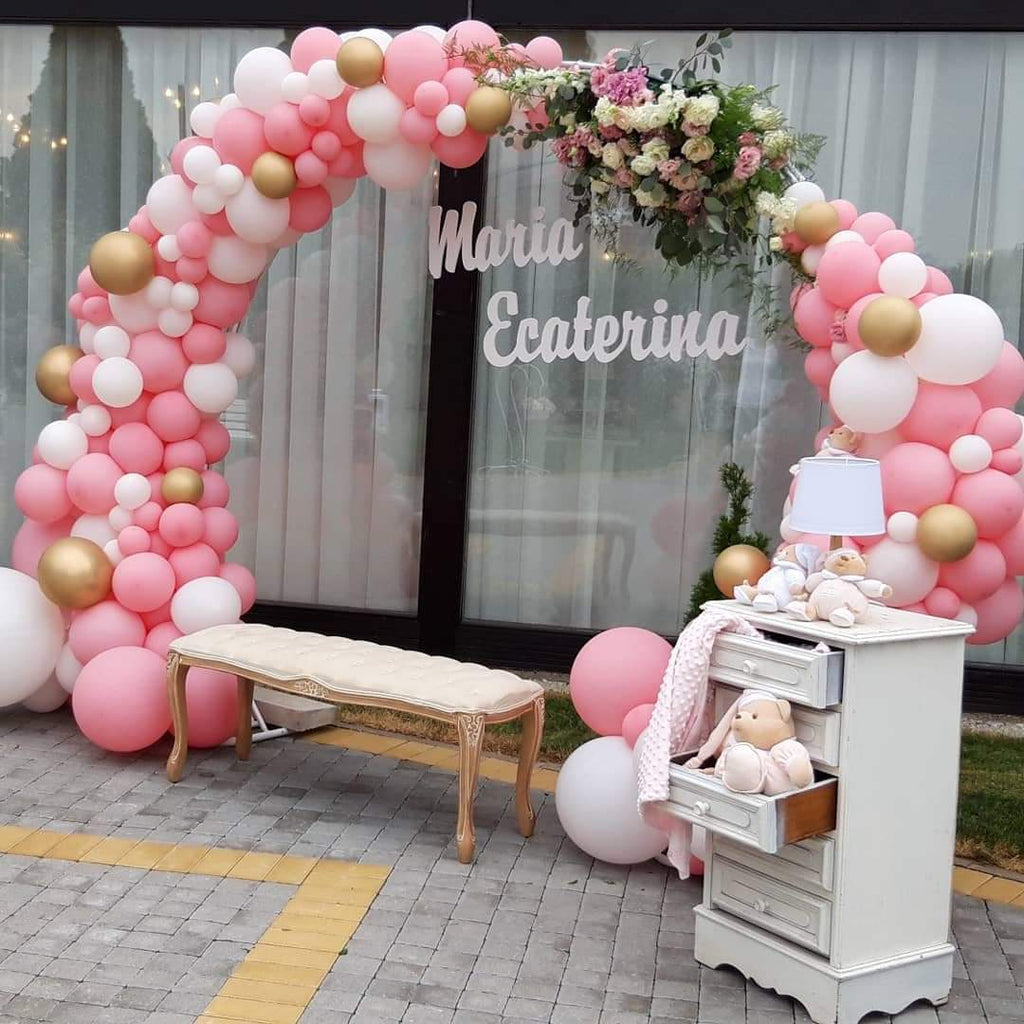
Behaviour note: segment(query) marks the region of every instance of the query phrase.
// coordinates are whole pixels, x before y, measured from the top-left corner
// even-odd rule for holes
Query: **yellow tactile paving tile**
[[[531,788],[537,789],[544,792],[554,793],[558,777],[558,770],[544,768],[542,769],[535,769],[531,778]]]
[[[35,830],[12,846],[8,852],[19,856],[42,857],[58,843],[66,837],[66,833],[61,833],[43,830]]]
[[[346,920],[294,913],[286,908],[277,918],[274,922],[274,927],[296,932],[312,933],[337,937],[350,937],[358,926],[358,921]]]
[[[517,766],[514,762],[504,761],[490,757],[481,758],[480,775],[485,778],[508,783],[515,783],[517,772]]]
[[[1016,899],[1024,894],[1024,883],[1009,878],[993,877],[974,890],[971,894],[975,898],[1003,903],[1011,903]]]
[[[308,738],[312,741],[329,745],[346,747],[374,754],[382,754],[409,741],[406,737],[396,736],[388,736],[338,728],[330,728],[310,734]]]
[[[971,895],[977,889],[992,878],[990,874],[962,867],[956,866],[953,872],[952,886],[954,891],[963,895]]]
[[[267,876],[282,858],[282,854],[274,854],[249,851],[229,870],[226,877],[256,881],[266,880]]]
[[[173,849],[176,844],[144,840],[138,843],[116,862],[117,866],[145,869],[153,869],[159,861]]]
[[[72,834],[67,836],[50,849],[44,856],[49,859],[60,859],[74,861],[79,861],[102,841],[103,837],[98,835],[80,834]]]
[[[125,839],[109,837],[103,839],[80,858],[81,862],[109,865],[114,865],[140,842],[136,839]]]
[[[337,954],[341,952],[348,940],[350,934],[343,938],[314,932],[300,932],[278,927],[275,922],[264,934],[260,941],[267,944],[276,945],[298,949],[333,953]]]
[[[280,1005],[305,1007],[316,992],[318,984],[304,986],[278,983],[270,981],[247,979],[232,977],[224,985],[218,994],[221,997],[249,999]]]
[[[215,847],[209,849],[205,855],[192,867],[190,873],[224,876],[241,860],[246,851]]]
[[[300,987],[318,987],[329,971],[327,967],[321,969],[312,967],[280,964],[267,961],[257,960],[248,957],[233,972],[232,977],[252,981],[256,981]],[[282,947],[269,947],[273,949],[279,949]]]
[[[206,1011],[207,1016],[225,1018],[232,1021],[243,1021],[247,1024],[295,1024],[303,1012],[305,1006],[288,1006],[277,1004],[264,1003],[254,1000],[217,996],[211,1002]]]
[[[285,913],[308,916],[316,916],[343,921],[360,921],[365,914],[365,905],[352,905],[305,898],[305,893],[293,898],[285,907]]]
[[[318,951],[265,943],[262,939],[249,951],[242,965],[250,962],[272,964],[289,968],[302,967],[313,969],[329,970],[337,958],[335,954],[329,951]]]
[[[205,846],[179,844],[175,846],[162,857],[154,866],[154,870],[184,873],[189,873],[198,862],[208,853],[210,848]]]
[[[11,825],[4,825],[0,827],[0,852],[10,852],[13,847],[21,842],[37,830],[30,827]]]
[[[317,862],[316,858],[289,856],[285,856],[268,872],[265,881],[287,884],[299,884],[303,882]]]

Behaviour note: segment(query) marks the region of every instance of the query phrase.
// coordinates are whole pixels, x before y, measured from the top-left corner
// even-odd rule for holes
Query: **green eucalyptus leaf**
[[[721,200],[713,196],[707,196],[704,200],[704,208],[710,213],[719,213],[724,209],[724,205]]]

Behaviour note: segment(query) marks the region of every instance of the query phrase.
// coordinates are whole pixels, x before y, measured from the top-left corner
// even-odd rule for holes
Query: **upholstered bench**
[[[475,848],[473,808],[485,724],[524,719],[516,786],[517,824],[522,835],[531,836],[536,821],[528,790],[543,731],[544,699],[543,687],[509,673],[445,658],[339,637],[331,637],[256,624],[238,624],[213,627],[172,641],[168,655],[168,688],[176,739],[167,763],[167,777],[174,783],[182,777],[186,761],[188,732],[185,687],[186,672],[192,665],[222,671],[239,676],[239,712],[235,754],[245,760],[252,749],[250,715],[254,684],[335,704],[366,705],[413,713],[455,724],[459,740],[459,804],[456,836],[459,860],[466,864],[473,859]]]

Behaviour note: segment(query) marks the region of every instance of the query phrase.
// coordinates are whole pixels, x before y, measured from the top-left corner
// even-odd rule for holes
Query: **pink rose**
[[[620,186],[626,188],[631,188],[633,184],[634,175],[628,168],[623,167],[616,171],[614,179],[615,183]]]
[[[748,146],[755,145],[757,141],[756,135],[752,132],[744,132],[739,135],[737,141],[740,146]]]
[[[757,146],[742,146],[733,170],[733,177],[740,180],[747,180],[757,171],[761,164],[762,152]]]
[[[845,327],[845,323],[847,311],[840,309],[835,312],[833,323],[830,328],[830,335],[832,343],[845,343],[847,339]]]
[[[695,125],[685,120],[682,126],[682,130],[687,137],[691,138],[704,136],[708,134],[710,125]]]

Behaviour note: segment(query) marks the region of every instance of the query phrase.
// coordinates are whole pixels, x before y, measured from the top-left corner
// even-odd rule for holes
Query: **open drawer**
[[[670,769],[670,793],[668,801],[661,805],[669,813],[744,845],[775,854],[784,846],[835,829],[836,820],[837,779],[822,774],[808,787],[775,796],[736,793],[729,790],[716,778],[674,763]],[[682,755],[680,762],[685,761],[691,755]]]

